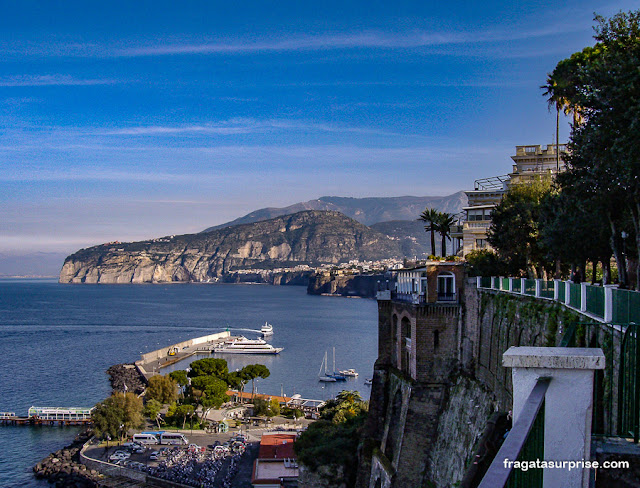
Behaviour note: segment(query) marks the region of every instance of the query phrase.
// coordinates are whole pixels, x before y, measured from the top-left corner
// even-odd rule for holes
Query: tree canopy
[[[92,413],[93,430],[96,436],[101,437],[106,437],[107,435],[113,439],[125,437],[128,431],[134,429],[138,429],[144,426],[143,409],[142,400],[132,393],[115,393],[102,402],[98,403]]]
[[[175,380],[169,376],[161,375],[157,375],[150,378],[145,394],[145,398],[148,400],[156,400],[162,404],[169,404],[176,401],[178,394],[178,386]]]

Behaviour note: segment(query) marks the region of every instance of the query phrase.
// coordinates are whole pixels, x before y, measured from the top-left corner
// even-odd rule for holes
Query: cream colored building
[[[487,242],[487,232],[491,223],[491,214],[506,192],[511,185],[530,182],[542,175],[548,175],[552,176],[566,169],[562,156],[567,152],[564,144],[558,146],[559,152],[556,151],[556,144],[546,146],[536,145],[530,145],[516,146],[516,154],[511,157],[514,162],[512,172],[506,175],[476,180],[474,184],[474,190],[464,192],[468,198],[468,206],[463,208],[465,215],[464,221],[452,234],[452,238],[461,240],[461,249],[457,252],[463,256],[473,250],[482,249],[492,249]]]

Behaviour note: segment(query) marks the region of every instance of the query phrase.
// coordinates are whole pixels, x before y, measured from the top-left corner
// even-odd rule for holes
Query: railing
[[[521,293],[522,291],[522,280],[518,279],[510,279],[511,281],[511,291],[515,293]]]
[[[587,283],[575,283],[568,281],[555,280],[551,281],[517,278],[493,277],[477,277],[477,284],[478,288],[490,289],[556,301],[586,316],[591,320],[607,323],[632,324],[636,323],[640,324],[640,292],[618,289],[613,285],[591,285]]]
[[[604,318],[604,288],[592,286],[589,286],[585,288],[586,290],[586,303],[585,305],[586,311],[600,318]]]
[[[571,347],[598,347],[602,349],[606,359],[604,370],[596,371],[594,387],[592,434],[598,436],[632,438],[636,444],[640,441],[640,350],[638,342],[639,326],[595,323],[580,323],[571,325],[566,331],[560,346]]]
[[[613,300],[614,304],[613,309],[613,314],[612,321],[618,323],[633,323],[640,324],[640,293],[627,290],[613,289]]]
[[[526,401],[517,419],[482,480],[478,488],[498,488],[507,487],[511,488],[530,487],[534,488],[542,487],[543,469],[535,469],[524,471],[517,469],[513,470],[513,462],[509,465],[508,461],[534,461],[538,459],[544,459],[544,418],[545,414],[544,403],[545,397],[551,378],[539,378]]]
[[[451,302],[456,301],[456,293],[454,292],[438,292],[437,295],[437,300],[440,301],[447,301]]]
[[[569,283],[569,305],[576,309],[581,310],[582,301],[581,296],[581,285],[574,283]]]
[[[413,304],[426,304],[426,295],[417,293],[408,293],[392,291],[391,294],[391,299],[393,300],[400,301]]]
[[[531,279],[525,279],[524,282],[524,294],[534,296],[536,295],[536,281]]]
[[[540,289],[539,291],[540,297],[551,299],[555,298],[554,297],[555,289],[555,281],[540,281]]]

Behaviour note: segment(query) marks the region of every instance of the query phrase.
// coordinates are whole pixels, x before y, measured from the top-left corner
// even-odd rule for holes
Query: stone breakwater
[[[107,373],[110,377],[111,386],[114,391],[121,392],[128,391],[138,395],[142,393],[146,386],[146,379],[140,373],[135,364],[118,364],[110,367],[107,371]]]
[[[46,479],[49,483],[54,484],[58,488],[91,488],[98,487],[98,481],[103,478],[97,471],[89,469],[84,465],[80,463],[80,451],[85,443],[90,437],[89,430],[79,434],[71,444],[49,455],[33,467],[35,477],[39,479]]]

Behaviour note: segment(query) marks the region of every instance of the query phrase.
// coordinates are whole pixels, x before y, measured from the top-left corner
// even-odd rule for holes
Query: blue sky
[[[65,252],[111,240],[134,240],[170,234],[195,232],[265,206],[282,206],[326,195],[353,196],[444,195],[472,187],[474,179],[507,173],[515,144],[551,144],[555,131],[555,114],[550,113],[539,87],[558,61],[592,43],[592,12],[608,15],[635,7],[632,2],[569,1],[560,5],[556,2],[286,2],[0,2],[0,253],[44,250]],[[566,139],[569,127],[563,122],[561,138]]]

